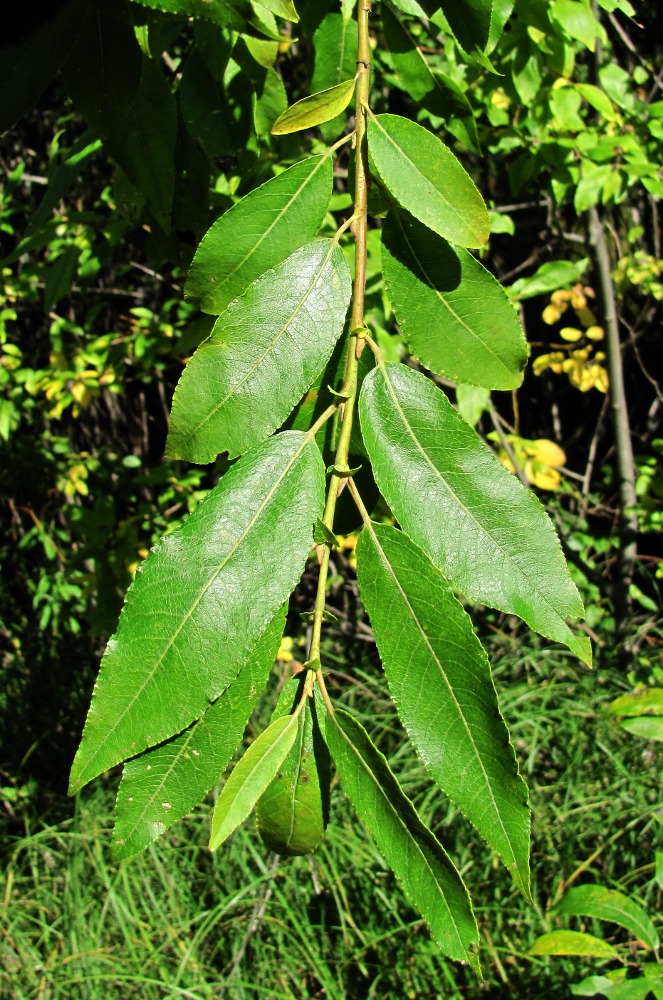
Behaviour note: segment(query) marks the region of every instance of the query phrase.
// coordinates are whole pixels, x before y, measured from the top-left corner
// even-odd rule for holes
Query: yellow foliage
[[[576,342],[583,338],[582,330],[572,327],[565,327],[560,330],[560,335],[563,340],[570,342]]]

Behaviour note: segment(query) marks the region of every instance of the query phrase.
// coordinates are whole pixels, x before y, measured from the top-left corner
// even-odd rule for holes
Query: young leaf
[[[478,152],[479,145],[476,124],[470,103],[457,83],[443,73],[433,71],[400,19],[394,16],[387,5],[382,6],[382,22],[386,43],[391,54],[395,69],[402,82],[403,87],[413,100],[432,114],[443,119],[445,128],[463,143]]]
[[[487,242],[489,234],[489,216],[483,200],[470,177],[452,152],[432,133],[414,122],[392,114],[369,116],[368,129],[369,149],[379,178],[397,202],[426,226],[452,242],[467,247],[479,247]]]
[[[478,970],[477,958],[468,950],[478,943],[478,933],[468,894],[460,876],[442,846],[423,823],[390,769],[386,759],[373,744],[364,728],[346,712],[339,710],[325,718],[325,737],[344,789],[382,854],[403,886],[406,896],[426,921],[437,944],[450,958],[467,961]]]
[[[459,808],[500,856],[524,895],[529,896],[529,815],[526,786],[518,773],[517,761],[499,708],[486,654],[474,633],[470,619],[440,573],[416,544],[396,528],[372,523],[364,526],[357,547],[357,571],[361,597],[370,619],[391,692],[404,725],[420,757],[439,786]]]
[[[72,794],[107,768],[171,737],[197,719],[232,682],[260,636],[298,580],[311,546],[313,525],[322,512],[324,496],[324,470],[318,447],[299,432],[286,432],[266,442],[235,464],[183,525],[157,545],[139,571],[127,595],[118,630],[108,643],[80,746],[72,768],[69,787]]]
[[[260,694],[264,688],[277,652],[284,626],[286,609],[282,608],[261,637],[235,679],[198,721],[178,736],[149,750],[125,764],[117,799],[115,825],[112,844],[114,857],[122,859],[131,857],[146,847],[198,804],[224,772],[242,738],[250,715]]]
[[[184,371],[174,395],[166,454],[193,462],[207,463],[226,450],[232,459],[266,438],[281,424],[324,367],[342,331],[351,294],[350,270],[338,244],[329,240],[317,240],[302,247],[275,268],[258,278],[219,318],[209,338],[197,349]]]
[[[362,429],[378,486],[404,529],[424,550],[445,576],[470,598],[523,618],[534,630],[551,639],[564,643],[585,662],[591,663],[591,648],[588,638],[574,635],[564,619],[583,615],[583,604],[569,575],[555,531],[537,498],[509,473],[452,406],[444,394],[422,374],[400,364],[388,363],[384,369],[376,369],[364,380],[359,407]]]
[[[335,86],[302,99],[284,111],[275,122],[271,129],[271,133],[275,135],[289,134],[327,122],[334,118],[348,106],[354,92],[355,80],[351,79],[342,82]]]
[[[310,157],[294,165],[251,192],[220,218],[207,232],[196,251],[185,286],[185,294],[196,301],[204,312],[219,314],[259,276],[282,262],[295,251],[315,237],[327,211],[332,187],[332,158],[327,155]]]
[[[650,949],[656,950],[660,943],[654,926],[645,910],[635,901],[623,893],[593,884],[586,884],[570,888],[554,911],[555,915],[579,915],[612,922],[627,929]]]
[[[412,351],[428,369],[454,380],[493,389],[512,389],[520,385],[528,354],[527,345],[515,311],[498,281],[468,251],[451,245],[402,210],[391,210],[382,231],[382,266],[387,288],[397,319],[409,341]]]
[[[329,752],[321,736],[317,719],[315,700],[307,698],[304,706],[299,715],[297,735],[294,743],[278,772],[262,795],[257,806],[257,821],[259,834],[267,848],[285,856],[308,855],[315,850],[323,836],[328,818],[329,802],[330,767]],[[296,695],[301,692],[301,675],[292,679],[285,685],[271,721],[292,711],[296,703]]]
[[[232,772],[226,783],[214,809],[209,849],[215,851],[239,825],[248,817],[258,800],[277,773],[297,737],[298,725],[298,714],[278,718],[253,742]]]

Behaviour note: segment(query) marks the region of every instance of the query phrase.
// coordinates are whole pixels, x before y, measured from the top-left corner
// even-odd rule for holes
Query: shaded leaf
[[[426,226],[452,242],[466,247],[478,247],[487,242],[489,234],[489,216],[483,200],[470,177],[452,152],[429,131],[416,123],[396,115],[383,114],[369,117],[368,128],[369,150],[379,178],[397,202]]]
[[[80,0],[69,0],[51,17],[36,17],[33,28],[26,36],[15,41],[0,44],[0,133],[5,132],[30,110],[46,87],[56,75],[76,40],[76,36],[85,12],[85,4]]]
[[[477,49],[482,50],[486,48],[489,37],[493,4],[493,0],[442,0],[438,3],[432,1],[432,7],[441,6],[443,12],[454,35],[467,52],[472,53]]]
[[[351,101],[355,86],[355,79],[350,79],[330,88],[311,95],[298,101],[281,114],[271,128],[271,133],[275,135],[282,135],[292,133],[330,121],[343,111]]]
[[[342,251],[334,241],[317,240],[297,250],[288,259],[256,280],[219,318],[210,336],[197,350],[185,368],[174,395],[166,454],[194,462],[207,463],[226,450],[231,459],[264,439],[281,425],[324,367],[342,331],[351,294],[351,276]]]
[[[308,697],[299,715],[296,739],[274,778],[257,803],[257,824],[260,835],[267,848],[285,856],[296,856],[310,854],[315,850],[324,835],[329,813],[330,758],[328,749],[322,738],[317,719],[316,700]],[[301,692],[303,675],[291,679],[286,685],[279,699],[272,721],[294,710]]]
[[[246,725],[257,700],[265,686],[278,649],[285,622],[284,607],[266,629],[233,682],[194,724],[178,736],[142,754],[125,765],[117,799],[115,825],[112,842],[114,858],[128,858],[142,850],[196,806],[223,774],[243,736]]]
[[[442,118],[446,129],[457,138],[475,151],[479,149],[477,129],[471,106],[461,88],[449,77],[442,73],[431,70],[426,59],[401,21],[391,13],[388,6],[384,5],[382,11],[382,22],[386,42],[393,59],[394,67],[403,84],[405,90],[413,100],[432,114]]]
[[[182,526],[160,542],[141,567],[127,595],[118,630],[107,645],[80,746],[72,768],[69,790],[73,793],[107,768],[171,737],[197,719],[234,680],[261,635],[298,580],[310,549],[314,522],[321,514],[324,496],[324,471],[318,447],[299,432],[285,432],[263,444],[235,464]]]
[[[468,961],[474,968],[478,968],[476,957],[468,949],[478,944],[478,934],[468,894],[459,874],[441,845],[421,820],[391,771],[385,758],[373,744],[364,728],[346,712],[339,710],[332,716],[326,715],[325,737],[344,789],[382,854],[400,881],[407,897],[426,921],[437,944],[451,958]]]
[[[231,28],[241,31],[245,29],[249,20],[253,17],[253,10],[249,0],[136,0],[142,5],[157,10],[186,17],[203,18],[223,27]]]
[[[645,739],[651,739],[659,741],[663,741],[663,718],[659,717],[654,717],[640,716],[642,717],[626,719],[621,722],[621,726],[630,733]]]
[[[511,475],[430,380],[402,364],[387,363],[384,370],[376,369],[364,380],[359,405],[362,430],[378,486],[403,528],[427,553],[443,575],[468,596],[509,613],[517,614],[539,633],[568,645],[583,661],[591,662],[590,640],[573,634],[564,619],[583,615],[583,604],[566,568],[558,538],[538,499]]]
[[[585,884],[568,889],[554,911],[558,915],[580,915],[613,922],[627,929],[640,941],[653,950],[658,948],[659,941],[654,925],[643,908],[633,899],[621,892],[593,884]]]
[[[606,706],[606,710],[613,714],[633,716],[651,715],[658,716],[663,716],[663,688],[648,687],[624,694],[615,699]]]
[[[259,799],[278,771],[297,737],[298,725],[298,715],[294,714],[277,719],[253,742],[233,770],[224,787],[214,809],[209,849],[215,851],[227,838],[249,815]]]
[[[410,344],[412,351],[426,367],[453,380],[492,389],[512,389],[520,385],[528,354],[528,348],[515,311],[498,281],[466,250],[453,246],[406,213],[392,210],[389,214],[382,232],[382,266],[388,293],[398,320]]]
[[[446,793],[500,856],[523,894],[529,896],[529,816],[526,785],[519,775],[515,755],[499,708],[486,654],[473,631],[471,620],[454,596],[449,585],[420,548],[403,533],[387,525],[365,524],[357,546],[357,571],[361,597],[369,616],[393,699],[417,753],[441,789]]]
[[[585,933],[563,930],[548,933],[538,937],[527,953],[531,955],[558,955],[606,958],[615,958],[619,955],[614,947],[607,942]]]
[[[208,230],[195,254],[185,287],[185,294],[196,301],[203,311],[218,315],[259,276],[283,261],[296,250],[315,237],[327,211],[332,188],[332,159],[327,154],[308,158],[294,165],[245,196],[240,202],[227,212]]]

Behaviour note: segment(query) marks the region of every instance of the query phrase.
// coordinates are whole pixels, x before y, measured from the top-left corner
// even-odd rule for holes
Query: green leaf
[[[586,663],[592,661],[589,639],[573,635],[564,618],[583,615],[583,604],[568,573],[556,534],[538,499],[511,475],[430,380],[402,364],[387,363],[384,369],[376,369],[364,380],[359,405],[362,430],[378,486],[403,528],[427,553],[443,575],[469,597],[524,619],[532,628],[551,639],[565,643]]]
[[[215,851],[227,838],[249,815],[259,799],[279,770],[298,735],[298,715],[294,714],[277,719],[253,742],[232,772],[225,785],[214,809],[209,849]]]
[[[450,77],[438,72],[434,73],[402,22],[384,5],[382,11],[382,22],[387,46],[391,54],[395,69],[403,84],[404,89],[414,101],[432,114],[442,118],[446,129],[473,150],[478,151],[479,145],[476,124],[470,103],[461,89]]]
[[[455,959],[467,961],[477,970],[477,959],[468,949],[478,944],[478,934],[468,894],[460,876],[442,846],[421,820],[391,771],[385,758],[373,744],[364,728],[346,712],[339,710],[332,716],[326,715],[325,736],[344,789],[380,851],[402,885],[407,897],[429,925],[434,940],[444,953]]]
[[[273,135],[289,134],[322,124],[333,119],[347,107],[353,95],[355,86],[355,79],[349,79],[331,88],[313,94],[297,102],[280,115],[270,130]]]
[[[125,764],[116,805],[116,820],[112,842],[114,858],[123,859],[135,855],[193,809],[200,802],[224,772],[243,736],[246,725],[257,700],[265,686],[278,649],[285,622],[285,608],[282,608],[260,638],[234,681],[193,725],[176,737],[144,753]]]
[[[534,274],[529,277],[519,279],[506,289],[510,298],[519,301],[549,292],[564,288],[569,288],[579,280],[587,269],[590,260],[586,258],[576,262],[562,260],[547,262],[540,267]]]
[[[479,387],[456,384],[456,408],[461,415],[471,427],[475,427],[489,403],[490,399],[490,391]]]
[[[314,541],[319,545],[327,544],[331,547],[339,547],[339,543],[336,536],[324,523],[321,519],[317,520],[314,532]]]
[[[590,51],[594,51],[597,37],[602,37],[602,32],[600,24],[594,15],[589,4],[579,0],[555,0],[552,10],[552,15],[555,21],[560,24],[569,38],[579,41]]]
[[[473,53],[475,49],[484,50],[488,42],[490,30],[493,0],[440,0],[440,3],[432,3],[433,8],[440,5],[454,35],[468,53]]]
[[[515,311],[498,281],[466,250],[455,247],[407,214],[393,209],[388,216],[382,232],[382,266],[388,293],[399,323],[409,342],[412,351],[427,368],[450,379],[491,389],[511,389],[520,386],[528,354],[528,348]]]
[[[267,848],[285,856],[296,856],[310,854],[315,850],[324,835],[329,813],[330,758],[328,749],[322,738],[318,724],[316,703],[316,699],[307,698],[298,718],[297,736],[293,745],[272,781],[260,798],[257,807],[257,824],[260,835]],[[286,685],[279,699],[272,721],[292,711],[301,695],[302,675],[291,679]]]
[[[232,459],[266,438],[281,425],[324,367],[342,331],[351,295],[351,280],[348,265],[338,244],[329,240],[317,240],[301,248],[273,270],[259,277],[219,318],[209,338],[197,349],[184,371],[174,395],[166,454],[193,462],[208,463],[225,450]]]
[[[416,123],[395,115],[383,114],[369,117],[368,128],[368,141],[370,153],[380,180],[398,203],[419,220],[442,237],[462,246],[479,247],[487,242],[489,234],[488,212],[481,196],[470,177],[452,152],[429,131]]]
[[[600,113],[601,117],[607,121],[619,121],[619,117],[616,113],[611,101],[608,97],[600,88],[590,84],[581,84],[575,84],[576,88],[584,99],[596,110]]]
[[[175,99],[157,61],[142,56],[132,27],[90,7],[75,46],[63,69],[65,85],[77,109],[101,137],[105,147],[143,197],[163,232],[170,233],[175,183],[175,150],[178,117]]]
[[[663,741],[663,718],[659,717],[652,717],[642,716],[638,718],[625,719],[621,723],[621,727],[630,733],[645,739],[652,739],[658,741]]]
[[[473,631],[471,620],[454,596],[449,585],[423,552],[402,532],[386,525],[368,524],[362,530],[357,547],[357,571],[361,597],[370,619],[391,693],[401,719],[418,754],[441,789],[452,800],[500,856],[523,894],[529,897],[529,814],[526,785],[519,775],[515,755],[499,708],[486,654]]]
[[[194,257],[185,287],[185,294],[196,301],[201,310],[218,315],[259,276],[282,262],[296,250],[315,237],[325,216],[331,195],[332,179],[332,159],[327,154],[308,158],[294,165],[248,194],[213,225],[203,239]]]
[[[245,29],[248,21],[253,17],[253,11],[249,0],[137,0],[141,5],[168,13],[186,17],[203,18],[221,26],[235,29],[240,31]]]
[[[280,77],[273,68],[268,68],[265,72],[264,79],[260,82],[255,84],[254,107],[254,121],[256,132],[260,137],[268,134],[276,121],[287,107],[287,96],[284,85]]]
[[[538,937],[527,953],[531,955],[558,955],[592,957],[608,959],[618,957],[618,953],[614,947],[607,942],[585,933],[563,930],[548,933]]]
[[[663,689],[648,687],[621,695],[606,706],[606,710],[613,714],[632,716],[652,715],[657,716],[663,716]]]
[[[299,19],[293,0],[260,0],[261,5],[265,7],[277,16],[297,23]]]
[[[46,87],[56,75],[74,44],[86,7],[82,0],[69,0],[50,18],[35,16],[33,29],[24,37],[14,42],[0,44],[0,133],[5,132],[30,110]]]
[[[357,23],[340,13],[334,11],[325,15],[313,34],[314,64],[311,80],[311,90],[316,91],[325,90],[353,77],[356,71],[357,49]]]
[[[324,471],[318,447],[299,432],[285,432],[266,442],[233,466],[184,524],[158,544],[140,569],[127,595],[117,632],[108,643],[80,746],[71,771],[70,790],[72,794],[105,769],[171,737],[200,717],[234,680],[258,640],[298,580],[310,549],[314,522],[321,514],[324,497]]]
[[[659,942],[655,927],[642,906],[623,893],[593,884],[587,884],[569,888],[553,912],[557,915],[574,915],[585,916],[612,922],[630,931],[635,937],[649,948],[654,950],[658,948]]]

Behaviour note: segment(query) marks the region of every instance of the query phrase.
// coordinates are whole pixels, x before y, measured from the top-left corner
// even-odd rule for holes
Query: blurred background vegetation
[[[463,159],[491,207],[493,236],[481,259],[506,285],[527,332],[533,358],[517,395],[444,385],[463,414],[537,493],[558,525],[586,610],[597,661],[592,673],[509,617],[482,608],[472,611],[494,666],[498,694],[532,798],[534,906],[524,903],[470,827],[431,786],[421,765],[407,756],[353,579],[351,531],[335,561],[328,602],[339,618],[327,631],[325,655],[335,696],[353,705],[459,867],[478,905],[485,981],[441,958],[384,864],[339,794],[328,836],[314,856],[287,861],[265,856],[249,825],[214,857],[206,851],[210,803],[135,860],[115,866],[109,852],[116,774],[68,801],[66,783],[103,649],[136,568],[157,538],[176,527],[226,468],[223,459],[206,468],[163,460],[170,400],[184,363],[213,325],[181,292],[194,248],[209,224],[246,192],[304,155],[324,148],[319,134],[272,139],[267,130],[286,102],[335,82],[339,0],[298,4],[302,23],[280,42],[109,0],[97,8],[131,36],[141,61],[161,73],[175,117],[177,178],[166,220],[154,212],[154,196],[118,139],[87,119],[72,31],[37,102],[0,140],[0,507],[2,514],[0,597],[0,777],[2,849],[0,995],[19,998],[174,997],[567,997],[572,984],[600,969],[637,977],[651,953],[616,925],[554,917],[551,908],[576,878],[623,890],[655,915],[662,901],[660,703],[639,733],[605,708],[625,692],[662,688],[663,391],[660,374],[663,283],[660,218],[663,100],[656,0],[637,4],[633,22],[624,2],[522,1],[490,57],[495,73],[476,60],[468,64],[442,22],[426,20],[414,0],[396,4],[414,15],[405,23],[433,73],[452,81],[463,95],[452,134],[444,134],[438,94],[414,87],[376,3],[374,108],[410,115],[441,134]],[[597,220],[607,244],[621,340],[617,351],[629,415],[634,501],[625,507],[611,406],[604,277],[590,225]],[[368,322],[388,357],[406,357],[406,346],[390,313],[379,270],[380,194],[373,190]],[[536,936],[561,925],[590,930],[618,946],[620,959],[542,958],[527,954]],[[299,614],[312,606],[314,560],[293,598],[272,689],[305,657],[306,627]],[[348,213],[346,152],[337,161],[330,233]],[[0,55],[7,60],[43,30],[18,20]],[[268,718],[272,705],[265,701],[247,738]],[[321,128],[325,142],[342,133],[344,122]],[[72,11],[65,3],[43,25]]]

